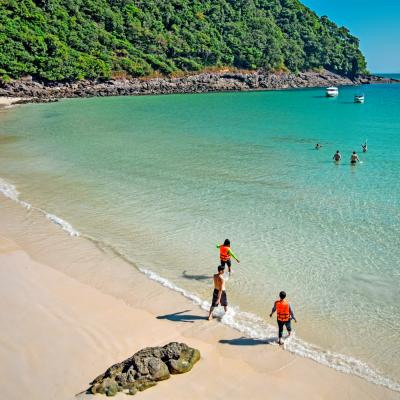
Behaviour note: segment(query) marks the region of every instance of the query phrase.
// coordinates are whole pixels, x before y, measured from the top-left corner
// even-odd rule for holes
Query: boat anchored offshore
[[[365,97],[362,93],[362,95],[355,95],[354,98],[354,103],[364,103],[365,99]]]
[[[327,88],[326,89],[326,96],[329,97],[334,97],[338,96],[339,92],[339,91],[337,87],[329,87]]]

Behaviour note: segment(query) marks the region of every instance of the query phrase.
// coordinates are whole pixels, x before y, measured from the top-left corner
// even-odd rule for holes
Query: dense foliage
[[[120,74],[144,76],[154,73],[171,74],[181,71],[196,71],[208,67],[233,66],[242,69],[290,70],[297,71],[323,67],[330,70],[351,76],[364,71],[366,66],[358,41],[345,27],[339,27],[325,17],[320,18],[297,0],[0,0],[0,75],[3,79],[20,77],[28,74],[40,79],[51,81],[77,80],[85,78],[107,78]]]

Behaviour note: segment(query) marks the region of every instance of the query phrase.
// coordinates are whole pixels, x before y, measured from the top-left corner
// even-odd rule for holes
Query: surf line
[[[60,227],[71,236],[76,237],[80,237],[80,232],[74,228],[71,224],[59,217],[31,204],[27,202],[20,199],[20,194],[16,188],[16,186],[0,178],[0,192],[7,198],[19,204],[26,209],[30,211],[33,210],[38,212],[45,216],[49,220]]]
[[[305,358],[309,358],[321,364],[337,370],[344,373],[357,376],[371,382],[388,388],[394,391],[400,392],[400,384],[386,377],[381,375],[366,364],[350,356],[330,352],[296,338],[285,345],[285,350]],[[263,319],[255,315],[241,311],[237,306],[230,309],[232,310],[222,317],[221,322],[252,338],[268,339],[275,333],[275,328],[262,323]],[[76,237],[81,236],[80,232],[75,229],[71,224],[55,215],[18,198],[20,194],[14,185],[0,178],[0,192],[7,198],[16,202],[28,210],[34,210],[40,213],[52,222],[58,225],[71,236]],[[149,278],[170,289],[178,292],[206,311],[209,307],[209,303],[203,300],[197,296],[183,289],[148,269],[141,267],[137,268]],[[291,364],[286,364],[283,368],[287,367]]]

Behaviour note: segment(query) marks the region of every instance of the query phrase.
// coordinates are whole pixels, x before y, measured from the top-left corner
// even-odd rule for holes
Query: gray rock
[[[108,396],[114,396],[118,393],[119,389],[119,386],[117,382],[111,378],[107,378],[100,382],[96,383],[96,385],[94,385],[90,388],[90,392],[93,394],[99,393],[101,394],[105,394]]]
[[[341,86],[346,85],[355,85],[377,83],[400,83],[399,80],[369,75],[358,76],[352,79],[324,70],[316,72],[311,71],[296,73],[274,73],[261,70],[247,73],[231,72],[202,73],[174,78],[170,77],[154,78],[136,78],[119,80],[97,81],[84,80],[71,83],[46,83],[24,78],[10,82],[0,81],[0,96],[24,97],[23,102],[42,102],[55,101],[60,98],[126,95],[135,95],[187,93],[200,93],[218,91],[269,90],[289,88],[322,87],[329,85]]]
[[[198,350],[190,347],[183,343],[172,342],[163,347],[151,347],[140,350],[131,357],[120,363],[114,365],[109,368],[102,374],[92,381],[88,393],[96,394],[97,393],[113,396],[120,391],[133,395],[157,384],[158,381],[164,380],[169,378],[171,374],[178,374],[190,371],[195,363],[200,359],[200,354]]]
[[[168,367],[160,358],[153,357],[148,359],[148,364],[147,366],[152,379],[152,380],[157,381],[159,381],[167,379],[170,377],[170,373]]]
[[[369,76],[358,77],[353,79],[335,74],[329,71],[292,73],[272,73],[261,70],[247,73],[231,72],[202,73],[174,78],[170,77],[156,78],[136,78],[119,80],[97,81],[84,80],[71,83],[46,83],[24,78],[10,82],[0,82],[0,95],[5,96],[29,98],[28,102],[44,102],[48,99],[52,101],[57,98],[126,95],[166,94],[181,93],[198,93],[218,91],[265,90],[272,90],[285,88],[312,87],[331,85],[349,85],[381,82],[386,84],[389,79]]]
[[[127,394],[131,395],[135,395],[136,394],[138,390],[137,391],[136,387],[132,386],[134,387],[129,388],[129,389],[127,393]]]

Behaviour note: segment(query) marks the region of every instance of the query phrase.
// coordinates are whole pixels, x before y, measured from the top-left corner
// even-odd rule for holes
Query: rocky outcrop
[[[85,80],[71,83],[56,83],[46,84],[37,82],[31,79],[24,79],[0,85],[0,95],[21,97],[41,100],[71,97],[110,96],[123,95],[169,94],[178,93],[199,93],[217,91],[232,91],[277,89],[324,86],[329,85],[351,85],[355,82],[347,78],[325,71],[320,73],[310,72],[295,74],[272,74],[259,72],[247,73],[226,72],[222,73],[206,73],[176,78],[170,78],[166,77],[149,79],[112,80],[103,82]]]
[[[190,371],[195,363],[200,359],[200,354],[198,350],[190,347],[183,343],[172,342],[162,347],[152,347],[143,349],[136,353],[131,357],[120,363],[114,365],[107,369],[107,371],[92,381],[88,392],[93,394],[100,393],[109,396],[113,396],[120,392],[133,395],[150,387],[154,386],[158,382],[170,378],[170,374],[180,374]]]
[[[357,78],[357,79],[360,84],[383,84],[400,83],[400,80],[388,77],[384,77],[373,75],[362,75]]]
[[[48,83],[38,82],[29,77],[7,83],[0,83],[0,96],[18,97],[25,98],[19,102],[47,102],[62,98],[102,96],[174,94],[181,93],[199,93],[221,91],[275,90],[280,89],[351,85],[375,83],[388,83],[397,81],[392,79],[373,76],[363,76],[352,79],[324,70],[320,72],[284,73],[270,73],[259,71],[249,73],[233,72],[204,73],[174,78],[169,77],[125,79],[111,80],[102,82],[85,80],[69,83]]]

